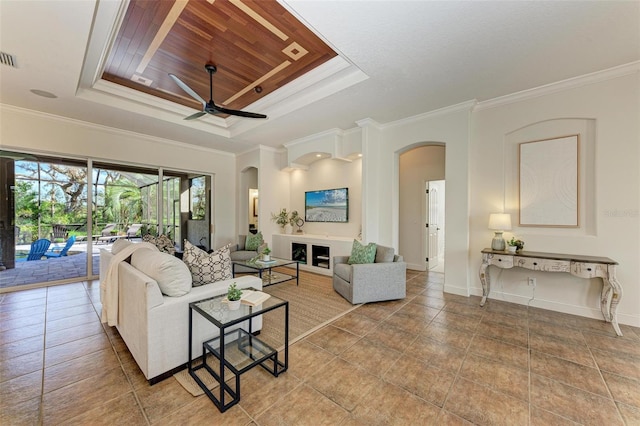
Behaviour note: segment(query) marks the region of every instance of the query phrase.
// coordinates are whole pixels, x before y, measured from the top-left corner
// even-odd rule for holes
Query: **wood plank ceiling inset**
[[[234,109],[241,109],[297,78],[336,56],[334,51],[275,0],[179,0],[175,1],[131,0],[111,51],[107,59],[103,79],[171,101],[200,110],[202,106],[186,94],[169,78],[168,73],[175,74],[203,98],[209,101],[209,77],[203,66],[208,63],[216,65],[218,70],[213,79],[214,103]],[[259,94],[253,89],[259,85],[262,90]]]

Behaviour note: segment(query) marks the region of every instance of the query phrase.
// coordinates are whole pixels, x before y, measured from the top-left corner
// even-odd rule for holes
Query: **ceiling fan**
[[[205,67],[209,74],[210,80],[210,99],[208,103],[185,83],[175,75],[171,73],[168,74],[176,83],[181,88],[188,94],[202,104],[204,110],[183,118],[186,120],[190,120],[198,118],[208,113],[213,115],[222,114],[232,115],[249,118],[267,118],[267,115],[244,111],[228,109],[216,105],[213,100],[213,88],[212,84],[213,80],[213,74],[216,73],[217,69],[215,65],[207,64]]]

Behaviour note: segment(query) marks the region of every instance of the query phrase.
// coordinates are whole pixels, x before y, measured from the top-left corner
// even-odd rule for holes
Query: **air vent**
[[[0,52],[0,63],[4,65],[7,65],[13,67],[17,67],[16,64],[15,57],[12,55],[4,52]]]

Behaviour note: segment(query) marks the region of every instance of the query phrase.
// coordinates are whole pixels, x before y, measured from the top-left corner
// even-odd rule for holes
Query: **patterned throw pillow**
[[[251,234],[247,235],[245,245],[245,250],[250,251],[256,251],[263,243],[263,237],[261,233],[262,232],[259,232],[255,234]]]
[[[173,241],[167,236],[163,234],[157,237],[150,234],[146,234],[142,238],[144,242],[148,242],[154,244],[159,250],[159,251],[167,253],[173,255],[175,254],[175,247]]]
[[[362,245],[358,240],[354,240],[351,254],[348,260],[348,264],[362,264],[373,263],[375,258],[376,252],[376,247],[377,247],[375,243],[370,243],[366,246]]]
[[[194,287],[232,278],[231,262],[229,244],[209,254],[185,240],[184,247],[183,260],[191,272]]]

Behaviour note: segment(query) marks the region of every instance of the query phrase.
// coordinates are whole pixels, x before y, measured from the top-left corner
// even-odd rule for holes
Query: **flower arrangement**
[[[515,246],[517,250],[522,250],[525,244],[523,240],[517,239],[516,239],[514,235],[507,243],[508,245],[513,247]]]

